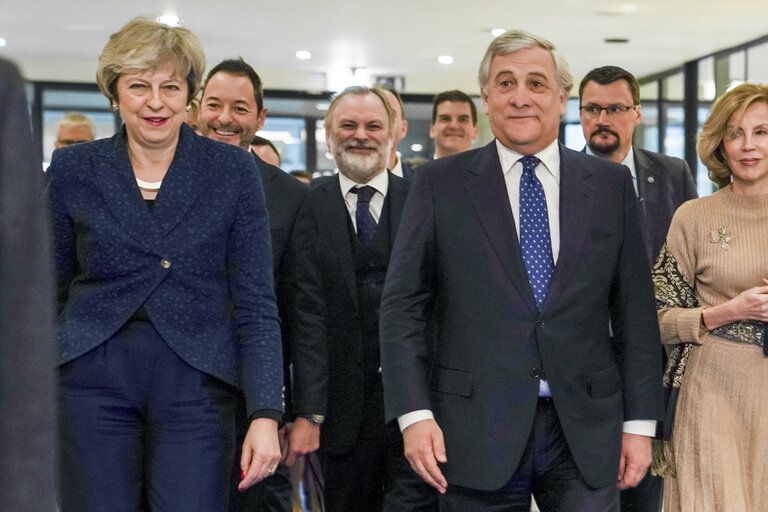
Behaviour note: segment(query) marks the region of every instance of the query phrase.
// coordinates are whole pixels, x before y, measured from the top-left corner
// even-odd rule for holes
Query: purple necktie
[[[375,234],[377,225],[370,211],[370,202],[372,197],[376,191],[373,187],[367,186],[362,186],[350,190],[358,196],[355,215],[357,234],[360,241],[367,245],[371,243]]]

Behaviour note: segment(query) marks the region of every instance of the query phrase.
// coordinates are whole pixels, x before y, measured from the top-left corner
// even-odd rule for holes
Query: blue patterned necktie
[[[520,183],[520,216],[520,237],[522,253],[531,287],[536,301],[537,307],[540,311],[546,297],[554,268],[546,200],[542,184],[536,176],[535,169],[541,161],[536,156],[528,155],[519,160],[523,166],[523,171]]]
[[[357,234],[360,241],[367,245],[371,243],[375,234],[377,225],[370,211],[370,201],[376,191],[372,186],[363,186],[351,189],[351,192],[356,193],[358,197],[355,215]]]

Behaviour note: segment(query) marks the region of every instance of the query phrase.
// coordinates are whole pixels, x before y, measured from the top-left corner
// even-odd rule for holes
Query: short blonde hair
[[[698,138],[697,145],[697,151],[702,162],[707,168],[709,172],[709,178],[721,188],[731,183],[731,170],[728,164],[724,143],[724,139],[728,128],[728,122],[735,114],[736,121],[740,122],[746,110],[755,103],[760,102],[768,103],[768,86],[760,84],[749,83],[740,85],[725,93],[715,102]]]
[[[122,73],[151,70],[172,62],[177,72],[186,79],[188,86],[188,102],[197,95],[205,68],[205,58],[202,46],[198,39],[190,30],[180,27],[172,27],[158,22],[148,17],[140,16],[131,20],[117,32],[111,35],[98,60],[96,80],[101,91],[111,101],[117,100],[116,83]]]
[[[478,73],[478,82],[482,93],[486,93],[489,77],[491,63],[494,57],[507,55],[524,49],[539,48],[546,50],[552,57],[555,65],[557,82],[561,93],[567,97],[573,85],[574,81],[567,62],[558,52],[554,44],[547,40],[523,30],[511,30],[497,37],[491,42],[481,62]]]

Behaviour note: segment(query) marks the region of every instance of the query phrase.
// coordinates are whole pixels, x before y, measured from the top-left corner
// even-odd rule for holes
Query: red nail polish
[[[241,480],[244,479],[245,475],[245,471],[241,469]]]

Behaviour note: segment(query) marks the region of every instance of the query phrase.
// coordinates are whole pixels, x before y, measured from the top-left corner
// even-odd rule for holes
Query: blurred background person
[[[267,143],[257,147],[269,149],[269,140],[254,135],[264,124],[267,110],[263,105],[263,90],[261,80],[255,70],[241,58],[223,60],[209,71],[203,89],[200,114],[201,130],[205,136],[247,150],[251,148],[252,158],[256,163],[262,182],[269,217],[275,288],[283,336],[292,323],[287,306],[286,287],[285,282],[291,278],[287,270],[287,248],[295,223],[298,212],[307,194],[307,188],[277,167],[263,160],[253,149],[253,141],[257,138]],[[292,508],[292,492],[289,468],[281,463],[274,473],[245,492],[233,492],[231,507],[232,512],[250,512],[255,510],[267,512],[289,512]],[[284,460],[287,456],[287,437],[293,420],[290,407],[286,407],[283,425],[279,432]],[[245,405],[242,401],[238,404],[237,429],[239,438],[245,436],[248,424]],[[283,343],[283,366],[284,378],[290,375],[291,351]],[[285,378],[285,403],[290,404],[291,392],[290,379]],[[279,165],[279,157],[275,152],[276,161]]]
[[[62,512],[168,510],[209,512],[227,510],[230,477],[235,450],[235,411],[238,395],[244,394],[251,424],[243,446],[241,489],[273,473],[280,456],[276,425],[282,416],[282,370],[278,318],[273,290],[269,229],[262,188],[252,155],[198,136],[184,123],[187,104],[195,97],[206,62],[199,40],[188,30],[137,17],[112,36],[98,59],[97,84],[124,121],[123,128],[111,138],[55,150],[49,172],[58,290],[58,330],[60,377],[60,495]]]
[[[473,141],[478,138],[478,123],[476,106],[470,97],[465,93],[459,90],[452,90],[442,92],[435,96],[433,103],[432,118],[429,135],[435,142],[435,159],[457,154],[471,149]]]
[[[281,158],[277,149],[273,143],[267,139],[261,136],[255,135],[252,140],[250,146],[250,150],[261,158],[265,162],[276,167],[280,167],[281,163]]]
[[[0,58],[0,196],[0,510],[19,512],[52,512],[55,508],[55,418],[53,320],[53,279],[49,231],[39,147],[33,142],[23,81],[14,65]]]
[[[384,85],[379,84],[374,87],[383,93],[395,115],[393,143],[390,154],[387,169],[397,176],[409,179],[413,177],[413,168],[407,163],[402,161],[400,152],[397,149],[400,142],[406,137],[408,129],[408,123],[404,117],[404,107],[402,99],[400,95],[394,88]]]
[[[768,502],[768,437],[765,430],[768,421],[768,347],[765,340],[768,317],[768,103],[768,86],[745,83],[724,94],[714,105],[700,135],[696,149],[714,181],[721,187],[714,195],[683,204],[676,213],[654,271],[662,342],[676,346],[670,357],[665,382],[671,397],[665,427],[673,430],[671,444],[666,445],[667,460],[656,459],[654,469],[665,476],[664,505],[665,512],[712,511],[720,510],[747,511],[763,510]]]
[[[57,133],[57,138],[55,142],[55,147],[59,148],[67,146],[71,144],[94,141],[95,137],[95,129],[93,121],[88,116],[75,112],[68,112],[58,124]]]
[[[616,66],[603,66],[589,71],[582,80],[579,87],[580,110],[580,122],[587,145],[584,152],[624,165],[630,170],[638,200],[640,224],[648,260],[654,262],[666,238],[672,217],[677,208],[687,200],[697,197],[695,184],[688,165],[684,160],[645,150],[632,144],[635,127],[641,123],[642,115],[639,83],[629,71]],[[620,498],[622,512],[660,512],[662,503],[662,479],[648,474],[637,487],[622,490]],[[659,347],[664,364],[666,360],[664,347]]]

